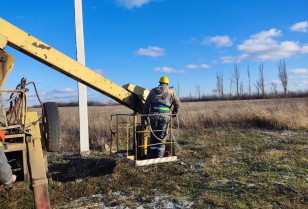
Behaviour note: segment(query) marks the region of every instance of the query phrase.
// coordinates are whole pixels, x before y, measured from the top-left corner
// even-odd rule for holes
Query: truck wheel
[[[43,117],[42,115],[43,130],[42,134],[43,142],[44,146],[48,152],[59,152],[61,148],[62,141],[61,136],[61,123],[59,111],[56,103],[52,102],[48,102],[43,104]]]

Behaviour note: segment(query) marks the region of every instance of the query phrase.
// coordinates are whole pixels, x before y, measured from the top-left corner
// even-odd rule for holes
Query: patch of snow
[[[104,194],[97,194],[90,196],[86,197],[82,197],[78,199],[74,200],[62,207],[60,208],[65,209],[86,209],[90,208],[107,209],[132,209],[122,204],[116,205],[118,206],[107,207],[104,202],[96,202],[102,199]],[[137,209],[142,209],[149,208],[158,209],[162,208],[167,209],[180,209],[184,208],[187,209],[192,208],[192,207],[194,203],[191,201],[173,199],[167,196],[157,196],[149,203],[145,203],[138,206]],[[116,199],[132,199],[135,197],[130,197],[123,194],[119,191],[115,192],[112,192]],[[88,203],[91,202],[90,204]]]
[[[269,143],[271,143],[275,144],[280,142],[282,140],[278,138],[265,138],[264,140]]]

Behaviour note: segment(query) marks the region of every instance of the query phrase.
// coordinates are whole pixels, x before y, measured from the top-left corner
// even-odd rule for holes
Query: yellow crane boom
[[[92,70],[53,48],[47,44],[34,37],[1,18],[0,19],[0,49],[4,49],[6,45],[8,45],[22,52],[60,72],[88,86],[130,108],[142,114],[144,101],[147,96],[149,91],[141,87],[132,84],[128,84],[122,87]]]

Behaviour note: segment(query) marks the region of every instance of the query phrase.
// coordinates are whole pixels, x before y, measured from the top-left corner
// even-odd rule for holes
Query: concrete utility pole
[[[80,153],[86,155],[90,153],[89,146],[89,140],[88,121],[88,117],[87,96],[87,89],[85,85],[79,82],[78,83],[79,107],[80,132]],[[75,22],[76,38],[77,60],[81,64],[85,65],[84,41],[83,25],[82,10],[82,0],[74,0],[75,12]]]

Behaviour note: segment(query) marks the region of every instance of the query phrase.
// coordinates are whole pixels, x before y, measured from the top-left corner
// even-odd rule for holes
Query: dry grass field
[[[308,98],[299,99],[256,100],[244,101],[226,101],[183,103],[179,117],[180,129],[176,130],[178,162],[163,164],[141,168],[136,168],[129,165],[123,160],[110,158],[105,150],[105,145],[110,137],[110,115],[117,113],[131,113],[131,110],[121,106],[89,107],[89,121],[90,143],[92,154],[86,157],[82,157],[78,155],[78,108],[60,108],[62,122],[63,144],[62,149],[63,153],[57,154],[49,154],[49,169],[52,180],[49,189],[51,201],[53,208],[192,208],[200,209],[207,208],[307,208],[308,202]],[[33,208],[32,194],[26,185],[19,185],[10,189],[0,188],[0,204],[10,208]]]
[[[257,128],[275,130],[298,130],[307,129],[308,125],[308,98],[301,99],[287,99],[265,100],[231,101],[195,102],[189,103],[183,103],[179,117],[180,129],[181,132],[194,131],[205,129],[238,129]],[[102,107],[89,107],[89,131],[92,148],[97,148],[105,144],[106,140],[110,138],[110,114],[132,113],[131,110],[123,106],[106,106]],[[64,107],[60,109],[63,126],[63,149],[72,151],[78,149],[78,134],[79,130],[78,117],[78,108],[74,107]]]

